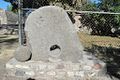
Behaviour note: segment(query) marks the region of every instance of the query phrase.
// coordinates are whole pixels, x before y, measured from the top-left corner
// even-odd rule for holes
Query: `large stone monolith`
[[[80,58],[82,58],[81,54],[83,53],[83,47],[79,40],[78,35],[77,37],[77,32],[75,31],[74,26],[68,16],[66,12],[61,8],[52,6],[53,7],[49,6],[51,7],[43,7],[31,13],[27,19],[26,23],[25,30],[27,34],[28,39],[28,43],[31,45],[32,59],[33,60],[41,60],[46,61],[50,58],[48,57],[56,57],[62,60],[69,61],[77,62]]]

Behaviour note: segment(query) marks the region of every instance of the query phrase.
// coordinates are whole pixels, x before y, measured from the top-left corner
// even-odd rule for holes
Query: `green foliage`
[[[23,0],[23,7],[26,8],[38,8],[42,6],[51,5],[59,6],[64,8],[65,9],[76,9],[76,10],[80,9],[81,6],[87,3],[87,0]],[[15,5],[18,5],[18,0],[3,0],[9,2],[12,4],[13,8],[12,10],[17,9],[18,9],[18,6]]]
[[[111,29],[113,28],[118,29],[120,25],[120,15],[116,15],[110,14],[112,15],[108,14],[85,14],[81,16],[83,17],[82,18],[81,20],[83,25],[86,26],[87,26],[93,30],[92,33],[92,34],[97,35],[104,35],[109,36],[107,35],[112,35]],[[102,11],[109,12],[107,11],[112,12],[116,12],[120,11],[120,5],[117,4],[120,3],[120,1],[118,0],[100,0],[100,3],[96,4],[94,3],[90,3],[86,5],[83,6],[82,10],[93,11]]]
[[[53,5],[57,5],[63,7],[65,9],[73,9],[77,10],[81,8],[81,6],[87,3],[87,0],[49,0],[49,4],[50,3]]]
[[[94,3],[89,2],[89,3],[82,6],[81,9],[81,10],[85,11],[83,10],[90,11],[97,11],[98,9],[96,4]]]
[[[10,0],[9,0],[5,0],[3,1],[10,2]]]
[[[120,11],[120,0],[98,0],[101,2],[97,5],[99,5],[100,10],[107,11],[116,12]]]
[[[8,5],[7,7],[7,11],[12,11],[12,5]]]
[[[11,4],[11,6],[8,6],[8,10],[13,11],[15,13],[17,13],[18,9],[18,0],[4,0],[4,1],[12,3]]]

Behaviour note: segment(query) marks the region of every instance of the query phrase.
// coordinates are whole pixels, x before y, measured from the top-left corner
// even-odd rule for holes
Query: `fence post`
[[[18,22],[19,26],[18,24],[19,28],[19,45],[23,45],[23,27],[22,14],[22,0],[18,0]]]

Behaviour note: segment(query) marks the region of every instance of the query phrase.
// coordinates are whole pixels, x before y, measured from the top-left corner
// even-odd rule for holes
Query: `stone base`
[[[30,78],[34,80],[34,79],[37,80],[79,80],[77,79],[84,80],[113,80],[109,77],[106,77],[106,67],[105,63],[104,63],[100,61],[98,61],[100,66],[102,67],[95,67],[96,65],[95,66],[92,64],[95,64],[94,60],[92,60],[96,58],[92,58],[91,60],[90,56],[86,55],[84,55],[82,61],[81,59],[79,63],[73,63],[68,61],[68,62],[63,61],[55,62],[49,62],[49,61],[45,63],[46,62],[38,61],[31,61],[23,62],[19,62],[15,59],[14,58],[9,61],[6,65],[7,72],[7,76],[10,76],[15,78],[16,76],[16,79],[14,80],[26,80]],[[97,62],[96,64],[98,64]]]

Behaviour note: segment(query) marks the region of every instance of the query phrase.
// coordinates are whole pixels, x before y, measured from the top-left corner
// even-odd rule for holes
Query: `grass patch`
[[[86,34],[82,32],[78,32],[79,37],[81,42],[82,42],[84,47],[88,47],[91,48],[93,44],[94,45],[95,45],[103,47],[107,47],[120,48],[120,39],[116,37],[102,36],[98,36]]]

